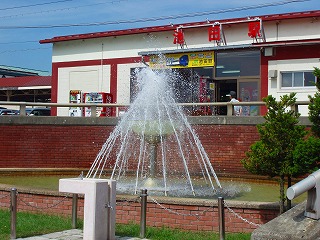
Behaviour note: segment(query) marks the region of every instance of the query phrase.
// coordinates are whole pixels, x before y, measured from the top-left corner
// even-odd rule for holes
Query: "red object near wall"
[[[255,21],[253,22],[249,22],[248,27],[248,36],[252,38],[261,37],[260,29],[261,29],[260,25],[260,21]]]
[[[220,31],[221,33],[220,25],[213,25],[215,26],[210,26],[208,29],[208,33],[209,41],[219,41],[221,40],[221,36]]]
[[[88,93],[84,93],[83,96],[83,102],[86,103],[112,103],[113,99],[112,94],[108,93],[100,92],[92,92]],[[106,117],[106,116],[110,117],[113,115],[113,111],[112,107],[97,107],[96,112],[97,117]],[[83,116],[88,117],[90,117],[92,113],[91,112],[91,108],[89,107],[84,107],[83,110],[84,111]]]
[[[183,31],[182,29],[179,29],[175,30],[173,35],[174,37],[173,43],[176,44],[184,44],[184,36]]]

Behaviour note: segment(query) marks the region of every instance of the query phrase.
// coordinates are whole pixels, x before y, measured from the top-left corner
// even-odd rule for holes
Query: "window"
[[[316,80],[316,78],[311,71],[301,71],[297,72],[281,72],[282,80],[282,84],[280,85],[284,88],[291,87],[310,87],[315,86]]]
[[[231,78],[229,77],[252,76],[260,76],[260,50],[243,50],[241,51],[229,51],[217,52],[216,56],[215,77],[226,77]]]

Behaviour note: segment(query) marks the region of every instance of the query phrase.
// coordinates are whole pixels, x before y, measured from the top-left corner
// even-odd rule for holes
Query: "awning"
[[[317,39],[306,39],[292,40],[280,41],[264,42],[248,44],[238,45],[215,46],[211,47],[195,48],[173,49],[168,49],[153,51],[148,51],[138,52],[139,55],[144,56],[156,55],[161,54],[182,53],[196,52],[203,51],[209,51],[230,50],[235,50],[253,48],[274,47],[292,46],[305,45],[309,45],[320,44],[320,38],[315,38]]]
[[[138,52],[138,54],[142,56],[146,56],[162,54],[181,53],[199,52],[206,51],[228,50],[239,49],[245,49],[254,47],[256,47],[251,44],[245,44],[241,45],[234,45],[218,46],[206,47],[198,48],[194,48],[174,49],[169,49],[153,51],[146,51]]]

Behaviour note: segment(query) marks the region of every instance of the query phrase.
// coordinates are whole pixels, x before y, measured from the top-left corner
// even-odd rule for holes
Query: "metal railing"
[[[140,238],[145,238],[146,234],[147,218],[147,197],[148,199],[147,189],[141,189],[140,197],[141,199],[140,223]],[[224,205],[224,201],[223,197],[218,197],[218,210],[219,230],[219,239],[221,240],[225,240],[225,222]],[[152,198],[153,202],[158,205],[165,210],[178,215],[185,215],[178,212],[176,212],[167,208],[163,208],[161,204],[159,204],[156,200]],[[197,215],[188,214],[188,216],[195,216],[200,217]]]
[[[11,188],[10,193],[10,239],[16,239],[17,235],[17,215],[18,209],[17,205],[18,201],[18,192],[16,188]],[[78,200],[78,195],[73,193],[72,198],[72,228],[75,229],[77,228],[77,220]],[[29,203],[24,201],[21,199],[19,199],[21,203],[23,203],[27,206],[40,210],[45,208],[40,208],[34,205],[34,206]],[[59,205],[63,202],[64,202],[67,197],[66,195],[62,200],[46,208],[50,208],[55,207]]]
[[[98,107],[121,108],[125,108],[130,107],[130,104],[105,103],[53,103],[31,102],[18,102],[0,101],[0,106],[18,106],[21,115],[26,117],[26,107],[47,107],[56,108],[61,107],[65,108],[86,107],[91,108],[91,112],[96,112]],[[227,116],[233,116],[233,106],[256,106],[261,107],[267,105],[262,101],[253,101],[251,102],[217,102],[195,103],[177,103],[178,106],[187,107],[227,107]],[[298,106],[304,106],[309,105],[310,101],[297,101],[293,106],[292,104],[291,109],[298,112]],[[97,117],[96,114],[91,114],[91,117]]]
[[[304,214],[305,216],[316,220],[320,219],[320,170],[317,170],[311,174],[306,178],[295,184],[287,189],[287,197],[290,201],[291,200],[306,192],[308,193],[307,196],[307,201]]]
[[[148,195],[147,189],[141,189],[140,195],[134,202],[140,198],[140,207],[140,238],[145,238],[146,234],[147,222],[148,206],[148,196],[152,202],[165,211],[177,215],[184,217],[186,216],[191,217],[196,217],[199,221],[200,218],[205,216],[207,212],[214,212],[215,205],[208,206],[208,208],[200,212],[196,213],[190,210],[190,213],[181,212],[164,206],[151,196]],[[225,240],[225,209],[229,210],[230,213],[244,222],[251,225],[255,227],[261,226],[260,224],[254,223],[241,216],[233,210],[228,206],[223,197],[218,197],[218,201],[217,208],[218,212],[219,232],[219,240]],[[16,239],[17,235],[17,226],[18,198],[19,194],[16,188],[11,188],[9,194],[3,196],[2,198],[9,197],[10,199],[10,239]],[[66,195],[59,201],[49,206],[39,207],[26,201],[22,200],[22,198],[19,199],[20,204],[24,204],[27,206],[40,210],[47,208],[51,208],[56,207],[64,202],[69,198],[70,200],[71,195]],[[77,227],[78,196],[78,194],[72,194],[72,228],[76,229]],[[215,222],[214,218],[211,219]]]

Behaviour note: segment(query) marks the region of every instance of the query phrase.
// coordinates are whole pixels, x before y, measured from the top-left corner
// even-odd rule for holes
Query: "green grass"
[[[65,218],[60,216],[54,215],[40,214],[35,214],[23,212],[17,212],[17,221],[16,230],[17,238],[33,236],[39,235],[71,229],[72,223],[70,218]],[[1,221],[0,228],[0,240],[10,239],[10,214],[9,210],[0,209],[0,217]],[[82,225],[82,221],[78,221],[78,226],[81,227]]]
[[[17,229],[16,227],[17,238],[29,237],[39,235],[71,229],[71,217],[67,218],[55,215],[39,214],[19,212],[17,214]],[[147,227],[146,232],[146,238],[154,240],[210,240],[219,239],[219,234],[211,232],[191,232],[174,229],[164,228],[159,228]],[[0,209],[0,240],[6,240],[10,239],[10,214],[9,210]],[[140,226],[136,224],[116,224],[116,236],[122,236],[139,237],[140,233]],[[238,233],[236,234],[226,233],[226,240],[246,240],[250,239],[250,233]],[[78,228],[82,228],[83,221],[78,221]]]
[[[147,227],[146,232],[146,238],[153,240],[211,240],[220,239],[218,233],[212,232],[203,231],[199,232],[193,232],[180,230],[176,229],[172,229],[164,227],[161,228]],[[140,231],[140,226],[135,224],[123,225],[125,224],[116,224],[116,236],[124,236],[139,237]],[[226,233],[226,240],[249,240],[251,235],[250,233]]]

